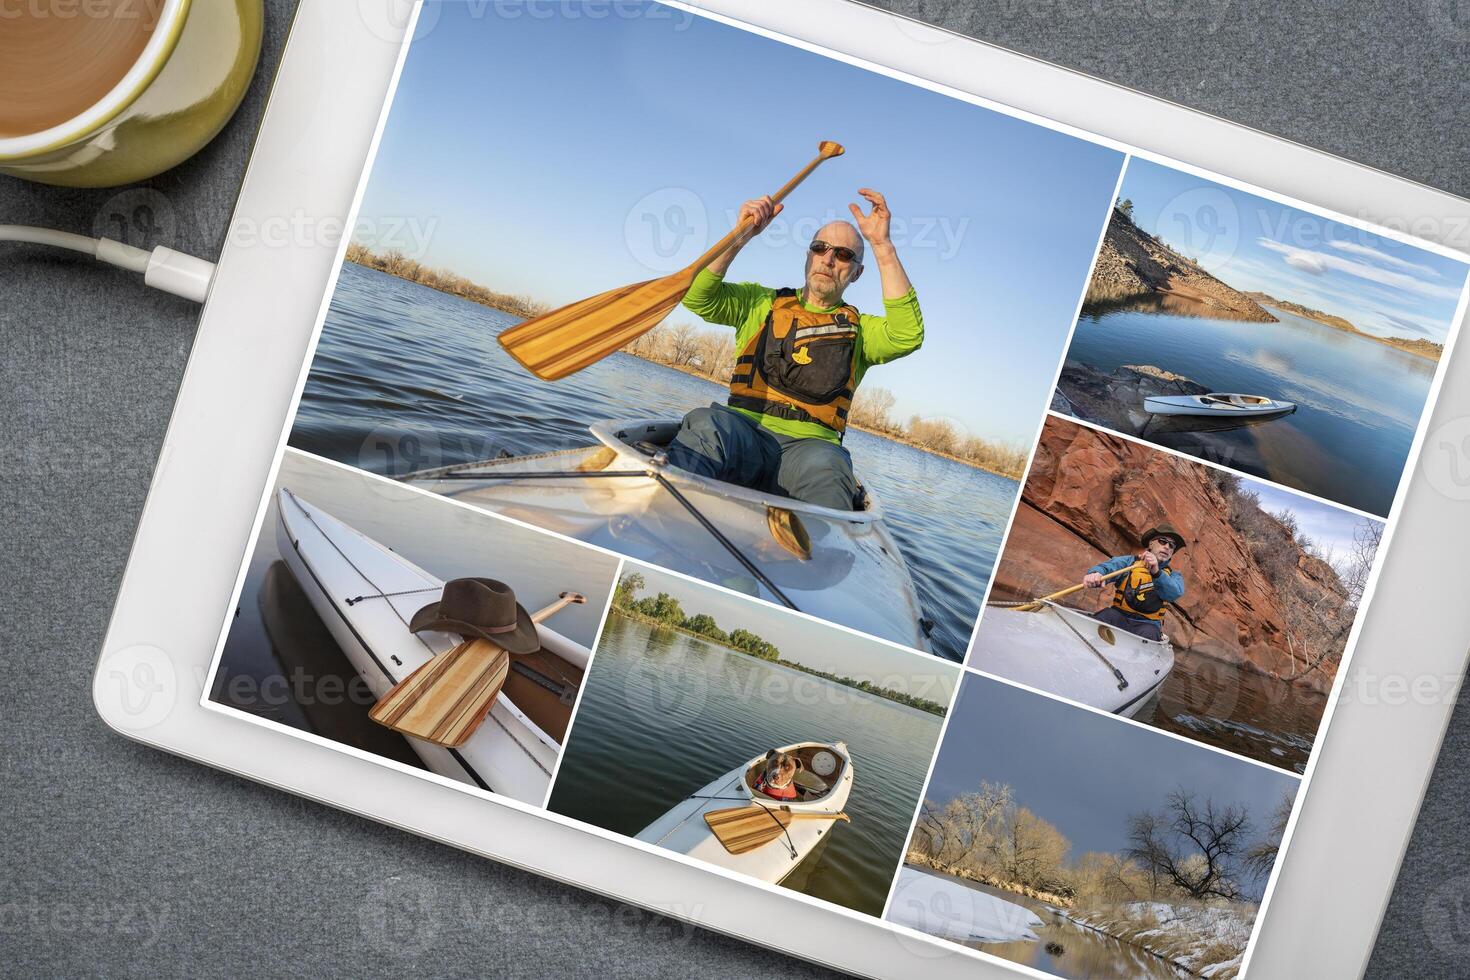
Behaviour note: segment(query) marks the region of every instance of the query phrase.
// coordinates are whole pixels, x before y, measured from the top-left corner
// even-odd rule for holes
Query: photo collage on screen
[[[938,937],[949,952],[1023,964],[1056,976],[1239,976],[1333,692],[1367,605],[1464,297],[1467,265],[1447,252],[880,70],[652,2],[605,17],[506,17],[494,7],[428,2],[406,55],[206,698],[215,708],[659,853],[888,924],[901,940]],[[811,115],[809,92],[843,93]]]

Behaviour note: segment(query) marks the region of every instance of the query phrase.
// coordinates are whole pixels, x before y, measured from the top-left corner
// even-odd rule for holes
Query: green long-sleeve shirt
[[[756,283],[727,283],[722,276],[707,268],[698,274],[683,301],[683,306],[707,321],[736,328],[736,356],[761,329],[772,307],[776,290]],[[860,314],[857,345],[855,351],[854,391],[870,366],[885,363],[912,353],[922,345],[924,332],[923,319],[915,291],[911,288],[903,297],[884,300],[885,316]],[[821,424],[776,418],[740,408],[732,408],[773,432],[790,437],[823,439],[834,443],[841,441],[837,433]],[[809,312],[832,312],[840,307],[820,307],[802,302]]]

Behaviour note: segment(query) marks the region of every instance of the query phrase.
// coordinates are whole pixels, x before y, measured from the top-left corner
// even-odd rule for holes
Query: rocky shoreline
[[[1109,373],[1070,359],[1064,364],[1051,404],[1051,410],[1114,430],[1137,435],[1153,417],[1144,410],[1144,398],[1158,396],[1207,394],[1210,389],[1190,379],[1152,365],[1125,365]]]
[[[1115,207],[1093,271],[1083,308],[1115,304],[1139,297],[1167,298],[1183,301],[1198,307],[1194,315],[1261,322],[1278,322],[1276,318],[1248,295],[1229,286],[1206,271],[1195,262],[1179,254],[1137,226],[1125,212]]]

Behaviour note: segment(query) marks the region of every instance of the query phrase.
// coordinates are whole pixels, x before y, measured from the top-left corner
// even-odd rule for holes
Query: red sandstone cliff
[[[1044,431],[995,580],[994,599],[1027,599],[1077,583],[1086,569],[1103,558],[1138,551],[1138,536],[1157,521],[1170,520],[1190,541],[1172,564],[1186,579],[1186,595],[1166,613],[1165,629],[1177,646],[1326,692],[1330,687],[1354,612],[1338,574],[1327,563],[1303,551],[1287,527],[1243,496],[1217,471],[1069,422],[1052,418]],[[1101,592],[1081,591],[1064,600],[1080,608],[1097,609],[1112,597],[1106,585]],[[1321,665],[1302,674],[1318,658]]]

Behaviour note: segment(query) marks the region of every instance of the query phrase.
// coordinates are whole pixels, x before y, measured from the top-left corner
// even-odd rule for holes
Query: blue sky
[[[982,781],[1011,785],[1015,800],[1058,828],[1071,841],[1073,860],[1088,851],[1119,852],[1127,847],[1127,819],[1130,814],[1161,808],[1168,794],[1178,787],[1221,805],[1243,806],[1250,813],[1255,838],[1266,835],[1278,802],[1299,784],[1292,776],[1010,686],[973,675],[964,680],[925,796],[941,806],[955,796],[976,790]]]
[[[1382,521],[1373,521],[1350,512],[1293,494],[1266,483],[1243,477],[1242,486],[1259,494],[1262,508],[1274,515],[1286,509],[1295,516],[1300,530],[1325,552],[1331,552],[1335,561],[1341,561],[1351,553],[1355,532],[1360,525],[1369,523],[1381,525]]]
[[[679,600],[687,618],[701,612],[710,615],[726,633],[742,627],[780,648],[782,658],[808,667],[912,693],[947,704],[958,681],[959,668],[940,659],[887,646],[872,639],[847,633],[741,596],[731,595],[672,575],[652,567],[626,563],[623,574],[634,572],[643,576],[647,586],[637,594],[642,598],[665,592]]]
[[[1345,318],[1369,334],[1445,342],[1468,271],[1463,263],[1197,176],[1135,158],[1130,161],[1120,194],[1134,202],[1133,219],[1139,226],[1195,260],[1219,279],[1242,291],[1259,291]]]
[[[1123,162],[1119,153],[748,33],[662,7],[646,8],[667,16],[504,17],[499,4],[444,4],[409,53],[360,215],[383,230],[400,218],[433,223],[422,261],[452,269],[492,288],[560,303],[673,271],[730,229],[741,201],[774,191],[815,155],[819,139],[841,141],[848,153],[823,165],[790,198],[780,221],[741,253],[729,278],[799,287],[806,243],[824,219],[846,216],[860,186],[886,194],[895,218],[893,237],[925,310],[927,341],[921,353],[874,370],[865,383],[895,392],[897,415],[947,416],[986,438],[1029,443],[1035,433]],[[874,265],[847,295],[863,312],[881,312],[881,281]]]

